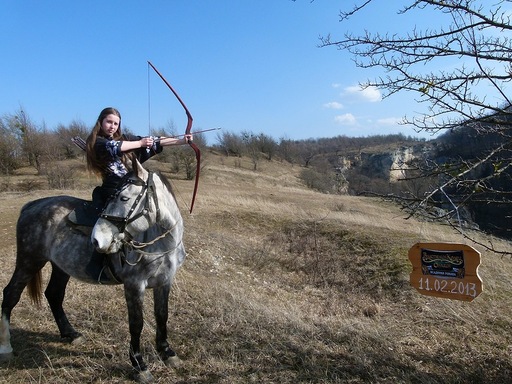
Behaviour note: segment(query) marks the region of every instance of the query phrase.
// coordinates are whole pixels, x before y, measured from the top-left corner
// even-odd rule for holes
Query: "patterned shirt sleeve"
[[[120,141],[112,140],[108,140],[105,144],[105,148],[108,153],[112,159],[121,156],[121,151],[120,147],[122,142]]]
[[[96,154],[101,158],[105,165],[105,172],[104,176],[114,175],[118,177],[122,177],[127,173],[127,169],[125,165],[122,161],[122,153],[121,148],[123,141],[134,141],[139,140],[143,137],[132,135],[123,135],[122,140],[112,140],[102,137],[97,138],[95,146]],[[153,147],[148,149],[144,148],[139,148],[133,151],[136,155],[140,163],[143,163],[150,158],[161,152],[163,148],[158,141],[154,143]]]
[[[128,172],[125,166],[122,161],[122,156],[121,147],[122,141],[110,140],[106,138],[102,137],[98,137],[95,144],[95,148],[97,156],[101,159],[104,164],[103,178],[108,178],[111,176],[122,177]]]

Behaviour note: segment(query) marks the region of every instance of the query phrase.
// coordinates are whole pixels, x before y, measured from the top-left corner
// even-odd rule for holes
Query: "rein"
[[[155,243],[159,240],[164,238],[169,234],[171,233],[178,223],[175,224],[175,225],[167,230],[161,235],[158,236],[154,239],[148,242],[139,242],[135,240],[131,239],[127,241],[123,239],[123,243],[131,246],[131,248],[135,250],[144,248]]]
[[[136,265],[141,260],[142,256],[154,256],[161,255],[163,256],[177,248],[182,242],[181,240],[174,248],[169,250],[164,253],[156,252],[148,252],[141,250],[146,247],[151,245],[164,238],[171,233],[178,223],[178,221],[174,226],[165,231],[163,234],[158,236],[154,239],[148,242],[139,242],[132,239],[128,240],[122,240],[122,243],[127,247],[140,255],[138,259],[133,263],[131,263],[126,260],[127,264],[132,265]]]

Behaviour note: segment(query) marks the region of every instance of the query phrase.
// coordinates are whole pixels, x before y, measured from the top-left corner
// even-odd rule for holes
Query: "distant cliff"
[[[423,161],[428,158],[435,155],[435,143],[431,142],[421,142],[408,145],[397,145],[397,147],[388,146],[385,148],[364,148],[356,153],[339,154],[338,159],[338,170],[346,176],[348,184],[356,175],[366,177],[372,180],[380,179],[382,182],[395,183],[403,179],[415,168],[413,165],[414,161]]]
[[[435,140],[426,142],[400,143],[383,147],[367,147],[347,153],[338,152],[337,171],[344,182],[344,188],[338,190],[353,194],[399,195],[405,193],[409,197],[415,196],[420,198],[442,183],[468,165],[475,163],[475,159],[482,158],[503,141],[503,137],[496,135],[484,135],[469,129],[463,129],[447,134]],[[485,179],[486,192],[476,191],[472,184],[463,182],[449,186],[436,196],[437,206],[433,207],[441,215],[457,207],[454,217],[460,219],[463,225],[478,228],[501,237],[512,238],[509,221],[512,216],[512,204],[507,196],[512,194],[512,173],[507,170],[497,178],[496,168],[506,161],[498,157],[466,174],[465,178],[470,180]],[[428,177],[416,178],[421,175],[420,168],[424,170],[429,167],[440,172],[434,172]]]

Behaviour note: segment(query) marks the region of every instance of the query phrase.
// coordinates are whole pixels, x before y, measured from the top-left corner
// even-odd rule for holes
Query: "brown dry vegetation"
[[[393,205],[371,198],[325,195],[306,190],[297,180],[298,168],[275,162],[261,163],[258,172],[252,171],[252,163],[209,154],[206,161],[194,214],[185,212],[191,196],[192,182],[174,181],[186,226],[187,261],[177,275],[172,297],[169,327],[171,344],[184,361],[179,369],[167,369],[158,359],[153,347],[154,329],[151,293],[147,294],[143,343],[150,369],[159,383],[504,383],[512,377],[511,261],[482,251],[480,274],[484,282],[484,292],[471,303],[423,296],[409,286],[410,265],[406,253],[414,243],[421,241],[463,241],[446,227],[403,219],[404,215]],[[122,287],[93,286],[72,280],[67,290],[66,307],[70,320],[86,338],[86,344],[73,345],[62,343],[47,304],[40,309],[33,307],[26,294],[12,313],[12,339],[15,355],[11,361],[0,366],[0,382],[39,383],[129,383],[128,326]],[[80,189],[69,191],[0,192],[1,231],[4,249],[0,272],[0,285],[5,287],[13,270],[15,257],[15,224],[21,204],[38,197],[63,193],[88,198],[95,180],[82,175],[77,183]],[[19,182],[18,178],[31,178],[30,171],[10,179],[9,183]]]

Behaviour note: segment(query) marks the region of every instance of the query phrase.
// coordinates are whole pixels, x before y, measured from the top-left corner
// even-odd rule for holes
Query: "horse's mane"
[[[157,174],[160,178],[164,185],[169,191],[172,195],[175,200],[176,200],[176,197],[171,183],[167,177],[159,171],[156,171],[155,174]]]
[[[168,178],[160,171],[155,171],[152,173],[154,173],[159,176],[159,177],[162,181],[165,187],[166,187],[176,201],[176,196],[174,192],[173,188]],[[134,165],[138,160],[134,154],[131,155],[132,167],[132,171],[134,175],[138,177],[138,171],[137,173],[138,168]]]

